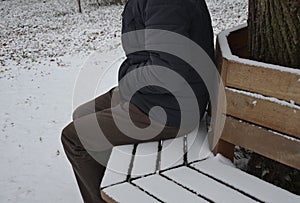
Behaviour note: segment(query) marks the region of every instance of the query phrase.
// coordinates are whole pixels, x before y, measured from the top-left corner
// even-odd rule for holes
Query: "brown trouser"
[[[164,139],[173,138],[177,135],[178,129],[174,127],[165,126],[161,132],[156,137],[145,140],[144,138],[140,140],[129,137],[122,133],[116,126],[112,116],[112,108],[114,108],[115,116],[119,123],[126,126],[129,121],[122,115],[128,114],[126,105],[129,105],[129,112],[131,120],[137,127],[142,128],[149,126],[150,120],[146,114],[141,111],[134,105],[125,101],[121,101],[118,92],[118,88],[113,88],[108,92],[98,97],[94,100],[86,103],[78,107],[73,114],[73,121],[63,129],[61,139],[66,154],[73,168],[77,182],[79,186],[84,202],[89,203],[105,202],[101,199],[99,188],[111,150],[112,146],[128,144],[133,144],[148,141],[156,141]],[[99,126],[104,134],[104,136],[97,136],[97,140],[100,144],[97,150],[95,150],[95,145],[92,150],[86,150],[86,145],[82,145],[82,137],[79,137],[76,125],[81,125],[81,129],[86,127],[85,133],[80,132],[81,136],[88,136],[94,133],[95,130],[91,131],[89,126],[91,121],[96,118]],[[117,96],[117,98],[112,105],[111,100],[113,91]],[[153,126],[162,127],[159,123],[152,122]],[[188,132],[180,132],[180,136]],[[107,145],[107,139],[111,143]]]

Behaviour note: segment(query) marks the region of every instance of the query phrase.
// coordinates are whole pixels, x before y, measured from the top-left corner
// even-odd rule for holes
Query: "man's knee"
[[[72,121],[71,123],[66,126],[62,131],[61,136],[61,141],[63,145],[64,149],[66,145],[70,145],[71,143],[75,143],[76,137],[77,136],[76,131],[74,127],[74,125]]]
[[[72,118],[74,120],[89,114],[94,113],[95,113],[95,102],[93,101],[89,101],[91,102],[88,102],[79,106],[73,111]]]
[[[73,111],[72,116],[73,121],[74,120],[81,117],[82,113],[81,114],[82,110],[81,112],[81,106],[78,107]]]

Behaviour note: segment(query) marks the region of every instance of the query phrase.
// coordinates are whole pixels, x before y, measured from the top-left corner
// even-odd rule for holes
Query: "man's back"
[[[129,0],[126,5],[122,15],[122,34],[132,31],[146,29],[157,29],[170,31],[184,36],[195,42],[205,50],[212,60],[214,58],[213,35],[210,16],[206,4],[204,0]],[[127,53],[128,47],[123,46],[126,53],[127,58],[121,66],[119,72],[119,80],[124,80],[124,76],[131,71],[135,76],[135,81],[123,81],[119,84],[121,97],[126,100],[130,100],[130,90],[138,85],[133,83],[143,82],[144,78],[148,78],[150,70],[144,71],[138,68],[148,65],[157,65],[165,67],[177,72],[187,81],[197,97],[201,117],[203,115],[209,96],[205,84],[193,68],[189,66],[186,62],[170,54],[156,51],[142,51],[131,53]],[[149,86],[139,90],[130,101],[144,112],[148,114],[150,109],[155,106],[161,106],[167,112],[167,125],[178,127],[180,126],[180,108],[178,102],[171,93],[160,87]],[[161,122],[160,116],[154,113],[152,116],[154,120]],[[129,46],[138,47],[139,44],[129,44]],[[136,43],[145,43],[137,39]],[[146,37],[145,41],[149,40]],[[153,36],[146,36],[150,38]]]

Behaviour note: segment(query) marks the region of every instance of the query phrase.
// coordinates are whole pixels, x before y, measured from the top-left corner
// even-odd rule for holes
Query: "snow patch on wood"
[[[256,106],[257,102],[255,99],[252,103],[253,106]]]
[[[117,183],[121,182],[126,180],[129,168],[132,155],[133,147],[133,145],[124,145],[122,146],[117,146],[113,148],[106,170],[105,169],[105,174],[101,183],[101,188]]]
[[[295,138],[281,133],[279,132],[274,131],[269,129],[268,131],[272,133],[280,136],[285,138],[286,139],[292,140],[293,141],[300,142],[300,139]]]
[[[156,198],[157,197],[164,202],[197,202],[201,203],[203,202],[207,202],[207,201],[194,194],[190,192],[184,188],[169,180],[159,175],[151,175],[134,181],[132,182],[151,194],[155,194]]]
[[[163,174],[170,178],[176,182],[186,186],[193,191],[206,197],[214,202],[230,202],[234,203],[234,202],[238,203],[243,202],[255,202],[255,201],[230,188],[222,184],[195,170],[191,169],[187,167],[181,167],[179,168],[164,172]],[[212,162],[217,162],[216,160]]]
[[[204,161],[193,164],[192,166],[201,171],[223,181],[224,182],[259,199],[264,202],[272,202],[276,203],[287,202],[300,202],[300,197],[262,180],[246,173],[242,171],[223,164],[219,162],[212,159],[209,159]]]
[[[150,142],[148,143],[142,143],[137,146],[136,153],[134,157],[133,167],[132,170],[131,175],[132,177],[141,176],[153,173],[156,171],[156,163],[158,155],[158,142]]]
[[[208,133],[206,129],[206,124],[203,120],[202,122],[200,122],[199,128],[197,128],[193,131],[187,135],[187,152],[188,150],[187,156],[188,162],[192,162],[197,160],[201,160],[209,157],[213,154],[212,153],[209,146],[208,135]]]
[[[107,195],[112,198],[117,202],[126,203],[130,203],[137,202],[138,199],[138,202],[147,203],[155,203],[160,202],[155,199],[138,188],[129,183],[125,182],[127,183],[124,183],[109,187],[104,189],[103,192]]]
[[[163,141],[161,155],[161,161],[160,170],[164,170],[178,165],[183,164],[184,148],[184,144],[183,137],[179,137],[179,138],[167,140]]]

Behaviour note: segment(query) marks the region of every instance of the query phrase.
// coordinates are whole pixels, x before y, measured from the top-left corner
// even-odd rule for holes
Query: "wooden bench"
[[[234,146],[237,145],[253,151],[264,156],[284,164],[300,170],[300,70],[277,66],[272,67],[263,63],[255,62],[248,60],[248,56],[247,39],[248,33],[246,24],[220,33],[217,42],[217,58],[218,66],[225,88],[227,104],[226,117],[226,121],[219,144],[215,150],[221,153],[229,158],[233,157]]]
[[[120,203],[145,202],[281,202],[300,202],[300,197],[261,180],[242,171],[236,168],[230,161],[219,154],[215,156],[210,152],[207,137],[205,122],[201,122],[200,128],[183,137],[159,142],[153,142],[134,145],[127,145],[114,147],[100,188],[102,197],[108,202],[122,202]]]
[[[200,127],[186,136],[170,140],[133,145],[127,145],[114,147],[100,188],[102,197],[108,202],[187,202],[296,202],[300,202],[300,197],[248,174],[234,167],[230,160],[233,160],[234,146],[241,146],[267,157],[295,168],[300,169],[300,133],[299,128],[294,126],[300,126],[299,111],[300,106],[280,105],[272,100],[253,96],[246,87],[235,87],[246,81],[235,81],[235,70],[246,74],[250,71],[257,71],[256,76],[265,72],[256,68],[236,65],[229,68],[228,64],[237,64],[233,59],[218,57],[219,67],[226,89],[227,104],[226,121],[221,137],[212,153],[209,149],[208,135],[205,121],[201,122]],[[278,122],[277,110],[284,115],[285,123]],[[218,44],[217,51],[219,53],[228,48]],[[276,69],[268,69],[268,75],[277,75]],[[293,92],[300,90],[300,83],[294,86]],[[263,81],[263,77],[259,80],[255,77],[252,82]],[[259,90],[264,91],[267,87],[261,86]],[[239,45],[233,40],[232,47]],[[237,47],[242,52],[246,47]],[[220,33],[219,38],[228,34]],[[273,112],[267,117],[263,114]],[[292,78],[297,77],[292,74]],[[242,36],[241,40],[246,39]]]

